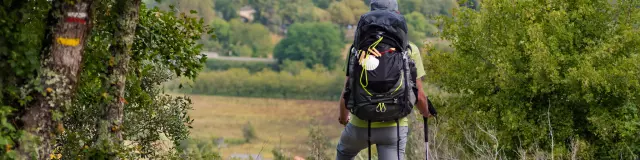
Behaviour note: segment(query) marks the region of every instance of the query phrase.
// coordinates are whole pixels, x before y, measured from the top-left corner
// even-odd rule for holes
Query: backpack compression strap
[[[367,140],[368,144],[368,148],[369,160],[371,160],[371,139],[370,141],[371,137],[371,122],[369,119],[368,124],[368,138]]]
[[[400,142],[401,140],[400,135],[400,131],[399,120],[398,119],[394,120],[396,121],[397,129],[397,148],[398,160],[401,160],[400,149]]]

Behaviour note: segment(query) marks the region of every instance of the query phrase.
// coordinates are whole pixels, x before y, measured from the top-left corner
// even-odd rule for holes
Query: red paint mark
[[[85,19],[82,18],[68,17],[66,18],[66,22],[70,22],[77,23],[86,24],[86,23]]]

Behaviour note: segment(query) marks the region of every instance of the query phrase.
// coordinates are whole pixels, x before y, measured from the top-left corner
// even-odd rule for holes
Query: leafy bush
[[[181,149],[179,150],[183,150],[185,155],[191,159],[196,160],[220,160],[222,159],[221,155],[217,152],[216,151],[217,149],[212,142],[213,141],[209,141],[201,139],[194,139],[190,138],[182,141],[181,142],[177,147]]]
[[[292,158],[288,157],[284,154],[282,149],[278,147],[274,147],[276,148],[272,149],[272,153],[274,157],[274,160],[288,160]]]
[[[258,72],[263,70],[264,69],[274,69],[277,64],[274,62],[251,61],[238,61],[222,60],[210,58],[206,60],[206,65],[207,69],[217,71],[222,71],[227,70],[233,68],[244,68],[248,70],[252,73]]]
[[[244,137],[246,142],[249,143],[258,136],[256,136],[255,128],[250,124],[252,123],[248,122],[246,123],[242,130],[243,134]]]
[[[324,132],[320,127],[312,125],[309,129],[309,140],[307,144],[309,148],[309,154],[306,159],[313,160],[326,160],[330,159],[329,156],[326,151],[328,151],[329,147],[332,147],[327,136],[326,136]]]
[[[168,89],[177,90],[188,93],[217,95],[228,96],[251,97],[281,98],[300,99],[331,100],[337,100],[344,84],[344,77],[342,73],[334,73],[318,68],[313,70],[309,69],[302,69],[299,74],[293,74],[285,71],[277,72],[267,69],[254,73],[250,73],[249,70],[242,68],[233,68],[225,71],[219,71],[203,72],[193,83],[192,87],[184,86],[185,88],[179,89],[175,83],[168,85]]]
[[[572,154],[582,159],[637,159],[640,154],[640,127],[639,123],[640,86],[640,30],[637,26],[640,19],[640,1],[620,1],[613,3],[606,1],[497,1],[484,1],[480,12],[463,8],[452,17],[443,19],[443,38],[451,41],[455,51],[451,53],[435,53],[425,59],[428,81],[455,95],[445,98],[448,107],[457,118],[450,119],[456,126],[444,131],[451,136],[457,137],[461,142],[468,133],[482,135],[477,141],[493,141],[497,151],[503,152],[507,159],[518,157],[534,157],[538,149],[543,150],[550,158],[569,159]],[[476,152],[470,145],[466,150]]]

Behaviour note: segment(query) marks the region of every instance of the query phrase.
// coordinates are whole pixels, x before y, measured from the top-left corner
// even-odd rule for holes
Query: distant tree
[[[331,3],[337,0],[313,0],[313,3],[318,7],[324,9],[328,8]]]
[[[248,4],[255,8],[256,10],[255,16],[256,20],[262,24],[269,26],[273,25],[278,26],[282,23],[282,19],[277,12],[280,8],[280,1],[272,0],[248,0]]]
[[[252,48],[250,46],[242,44],[231,44],[230,48],[229,48],[233,55],[234,56],[247,57],[251,57],[253,54],[254,53]]]
[[[418,12],[412,12],[410,13],[405,15],[406,21],[407,21],[407,25],[415,27],[414,29],[417,31],[422,32],[429,36],[430,36],[434,35],[437,31],[437,29],[433,24],[429,23],[428,19],[422,14]]]
[[[328,9],[328,11],[331,15],[332,21],[335,23],[343,25],[348,24],[355,24],[356,22],[353,12],[346,6],[339,2],[333,2]]]
[[[281,63],[285,60],[304,61],[308,68],[316,64],[322,64],[329,68],[334,68],[342,56],[340,52],[343,46],[343,36],[337,27],[333,24],[325,22],[321,23],[298,23],[294,24],[290,27],[286,38],[279,42],[276,46],[274,51],[274,55]]]
[[[216,51],[222,53],[226,53],[232,50],[233,56],[262,57],[266,57],[272,53],[274,45],[271,39],[271,34],[265,26],[257,23],[247,23],[243,22],[238,19],[233,19],[229,22],[219,18],[212,21],[211,26],[216,28],[215,34],[215,38],[209,39],[205,47],[214,49]]]
[[[400,0],[398,3],[400,12],[403,13],[411,13],[415,12],[422,13],[420,8],[424,2],[422,1],[431,1],[429,0]]]
[[[244,5],[246,5],[246,3],[242,3],[246,0],[215,0],[215,8],[216,12],[220,12],[225,20],[228,20],[239,17],[237,13],[240,8]]]
[[[409,25],[408,28],[409,32],[408,33],[409,41],[414,43],[417,44],[421,44],[425,41],[427,37],[425,33],[423,32],[421,32],[415,29],[416,27]]]
[[[438,30],[433,24],[429,23],[429,22],[424,15],[418,12],[411,12],[410,14],[406,14],[405,17],[408,25],[410,42],[411,41],[417,44],[421,44],[427,37],[435,36],[434,35]]]
[[[174,5],[179,12],[191,13],[189,12],[192,10],[197,11],[196,15],[188,14],[186,15],[191,15],[194,17],[200,17],[204,19],[204,21],[208,23],[215,18],[216,14],[214,8],[215,8],[214,3],[214,1],[210,0],[162,0],[160,6],[162,9],[167,10],[169,9],[169,6]]]
[[[369,11],[368,5],[359,0],[345,0],[341,1],[336,1],[330,4],[328,11],[331,15],[333,23],[334,22],[343,25],[356,24],[359,19],[361,15]]]
[[[283,24],[291,24],[297,22],[310,22],[314,20],[313,17],[315,16],[313,15],[315,6],[311,0],[279,0],[283,3],[280,3],[280,8],[278,11],[279,16],[283,18],[282,19]]]
[[[242,22],[238,19],[234,19],[229,22],[230,26],[230,30],[227,43],[231,46],[244,45],[249,46],[251,50],[250,54],[244,56],[261,57],[265,57],[272,52],[273,48],[273,44],[271,41],[271,35],[268,29],[264,26],[260,24],[253,23],[249,24]]]
[[[326,22],[331,21],[331,14],[327,11],[323,9],[317,7],[313,7],[313,9],[311,13],[310,21],[313,22]]]
[[[418,12],[430,17],[432,16],[445,15],[450,16],[453,8],[457,8],[458,4],[456,0],[399,0],[399,10],[403,13]]]

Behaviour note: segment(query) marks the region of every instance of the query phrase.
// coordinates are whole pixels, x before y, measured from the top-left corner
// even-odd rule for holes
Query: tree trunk
[[[41,76],[44,90],[43,93],[37,93],[33,94],[34,102],[27,107],[21,117],[22,126],[24,130],[28,132],[26,139],[21,140],[19,150],[22,159],[48,159],[53,149],[55,134],[59,134],[63,132],[64,128],[60,119],[62,115],[60,111],[61,107],[69,104],[73,97],[81,68],[84,47],[87,36],[91,28],[88,17],[91,0],[79,0],[74,3],[70,3],[64,0],[53,1],[53,7],[49,13],[48,24],[49,29],[46,34],[46,38],[43,42],[43,54]]]
[[[117,16],[116,21],[116,29],[114,33],[114,44],[111,45],[109,49],[112,55],[109,65],[107,74],[109,79],[108,89],[110,101],[106,106],[106,111],[103,117],[103,121],[99,126],[101,130],[107,130],[107,132],[100,133],[101,140],[106,140],[112,145],[122,145],[123,140],[122,127],[124,112],[124,105],[126,101],[124,98],[126,80],[126,76],[128,71],[128,66],[131,55],[131,49],[133,44],[136,26],[137,26],[138,22],[139,11],[141,0],[118,0],[115,7]]]

